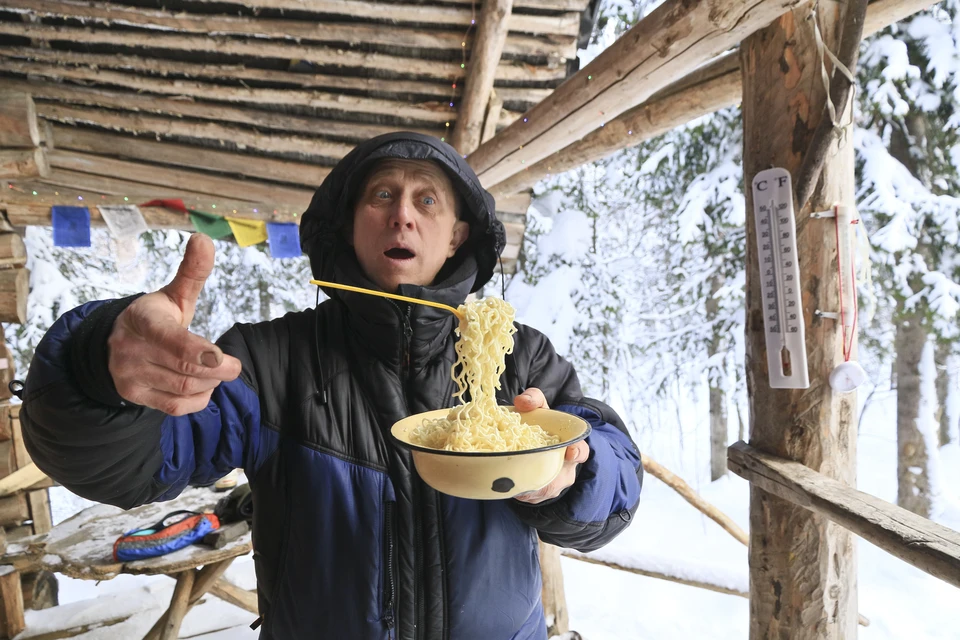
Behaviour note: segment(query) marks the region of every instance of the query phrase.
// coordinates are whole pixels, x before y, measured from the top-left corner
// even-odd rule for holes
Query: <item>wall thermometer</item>
[[[796,228],[790,172],[782,168],[773,168],[758,173],[754,178],[752,184],[760,269],[761,288],[770,388],[809,388],[806,354],[804,322],[801,304],[799,269],[796,240]]]

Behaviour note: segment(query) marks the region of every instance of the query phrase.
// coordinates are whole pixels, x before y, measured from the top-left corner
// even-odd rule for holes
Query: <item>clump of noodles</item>
[[[495,393],[500,387],[500,378],[505,369],[505,356],[513,351],[516,328],[514,324],[515,309],[503,299],[491,297],[459,306],[459,310],[464,317],[457,331],[459,338],[456,344],[457,362],[451,374],[459,389],[455,396],[463,403],[453,408],[445,418],[426,421],[411,431],[411,442],[429,448],[468,452],[491,452],[527,450],[559,443],[559,438],[544,431],[539,425],[522,424],[519,414],[497,405]],[[464,396],[469,389],[471,401],[464,403]]]

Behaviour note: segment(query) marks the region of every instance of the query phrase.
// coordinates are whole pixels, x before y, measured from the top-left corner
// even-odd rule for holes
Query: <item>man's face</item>
[[[469,225],[456,217],[456,195],[451,181],[441,168],[433,162],[389,159],[379,163],[367,179],[355,206],[352,241],[359,263],[369,278],[386,291],[395,292],[400,284],[430,285],[447,259],[453,256],[469,235]]]

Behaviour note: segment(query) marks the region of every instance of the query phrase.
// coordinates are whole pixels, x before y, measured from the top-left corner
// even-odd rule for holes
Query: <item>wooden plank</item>
[[[20,92],[0,93],[0,148],[33,148],[40,145],[40,135],[34,105],[30,95]]]
[[[207,565],[196,571],[190,594],[187,603],[187,612],[191,609],[222,575],[231,564],[235,558],[230,558],[220,562]],[[168,622],[169,612],[167,610],[148,632],[144,635],[143,640],[157,640]]]
[[[12,639],[25,629],[24,610],[20,574],[9,566],[1,566],[0,571],[0,637]]]
[[[44,119],[71,124],[87,124],[115,130],[139,134],[158,134],[220,142],[229,141],[241,148],[263,153],[295,153],[327,158],[331,163],[349,152],[353,145],[321,139],[274,132],[261,132],[246,128],[222,125],[215,122],[185,121],[181,119],[130,112],[123,113],[92,108],[49,103],[39,103],[37,109]],[[55,159],[62,150],[52,150],[47,156],[51,166],[57,167]]]
[[[396,123],[409,123],[415,128],[443,123],[455,119],[455,112],[445,103],[429,103],[411,104],[395,101],[308,91],[211,85],[209,83],[141,77],[125,73],[78,67],[68,67],[14,60],[4,63],[8,70],[54,78],[66,78],[79,81],[104,83],[138,91],[195,98],[207,101],[215,101],[270,105],[285,104],[321,109],[329,113],[331,118],[341,117],[344,112],[383,116],[388,114]],[[363,126],[353,123],[330,127],[330,134],[356,138],[364,131],[372,135],[382,131],[375,125]],[[502,111],[498,124],[506,126],[519,117],[519,113]],[[43,104],[38,114],[49,119],[52,105]],[[271,122],[282,122],[279,114],[266,118]],[[321,155],[319,145],[325,141],[315,141],[318,148],[311,155]],[[304,153],[308,151],[278,147],[283,150]],[[330,152],[332,158],[342,157],[334,152]]]
[[[124,24],[151,30],[206,34],[213,36],[227,35],[317,42],[336,45],[346,43],[351,46],[359,44],[459,52],[465,48],[469,50],[475,48],[472,32],[465,37],[462,31],[403,27],[394,23],[387,27],[371,24],[279,19],[256,17],[185,13],[138,7],[128,7],[98,2],[81,3],[74,0],[16,0],[8,11],[44,18],[74,18],[85,23],[93,21],[102,26]],[[515,33],[506,41],[505,52],[515,56],[548,58],[562,63],[576,55],[576,34],[556,35],[549,39]]]
[[[28,149],[0,149],[0,179],[19,179],[49,175],[50,168],[42,148],[37,147]]]
[[[166,164],[295,184],[307,187],[318,187],[329,172],[330,168],[305,163],[219,151],[170,142],[160,142],[139,137],[121,135],[73,126],[56,124],[53,128],[58,148],[100,155],[112,155],[135,160]]]
[[[16,363],[12,353],[6,343],[2,342],[0,346],[0,402],[7,400],[13,396],[8,384],[16,378]],[[23,242],[19,235],[14,233],[0,234],[0,251],[6,241],[11,246],[9,253],[17,250],[15,244],[18,241],[22,247]],[[11,438],[9,422],[5,416],[0,413],[0,441]],[[25,261],[25,255],[22,262],[18,262],[16,255],[5,259],[0,257],[0,265],[11,266],[21,266]],[[15,237],[16,241],[6,239],[7,235]],[[0,340],[3,336],[3,331],[0,329]],[[23,249],[25,254],[25,246]]]
[[[232,39],[211,38],[205,35],[183,35],[175,33],[145,33],[134,31],[115,31],[100,29],[0,22],[0,34],[24,37],[45,42],[62,42],[139,47],[172,51],[187,51],[288,60],[301,60],[327,68],[364,70],[370,72],[430,78],[455,82],[463,77],[464,72],[459,63],[419,59],[384,54],[352,51],[314,45],[300,45],[253,39]],[[504,81],[531,82],[546,82],[562,79],[566,74],[565,65],[551,67],[504,62],[498,66],[496,77]]]
[[[9,454],[11,462],[13,458],[12,444],[10,441],[0,442],[0,497],[4,497],[22,490],[32,487],[48,476],[32,462],[7,474],[3,474],[3,466]],[[9,451],[5,451],[5,445],[9,447]]]
[[[646,101],[622,114],[575,142],[489,188],[495,196],[513,193],[531,187],[542,179],[600,159],[622,149],[632,147],[692,120],[740,103],[742,91],[739,55],[735,52],[724,55],[657,93]],[[930,6],[930,0],[876,0],[868,5],[863,34],[865,38],[890,25]]]
[[[49,532],[53,528],[52,515],[48,492],[44,490],[31,491],[27,492],[27,498],[30,508],[30,515],[33,522],[34,534],[41,534]]]
[[[23,266],[26,262],[27,258],[27,254],[24,242],[20,235],[15,233],[0,233],[0,266]],[[0,369],[5,369],[9,367],[2,365],[2,358],[9,358],[8,353],[0,350]]]
[[[106,203],[101,200],[104,196],[127,196],[133,201],[148,201],[155,198],[166,198],[183,199],[193,205],[198,205],[202,202],[203,206],[193,206],[193,208],[203,209],[209,207],[211,199],[217,196],[173,187],[164,187],[127,180],[64,169],[55,169],[49,178],[42,179],[42,184],[62,191],[71,190],[83,196],[85,200],[81,201],[76,197],[64,198],[62,204],[81,205],[95,202]]]
[[[247,591],[228,582],[222,578],[214,583],[210,589],[210,593],[227,602],[255,614],[259,613],[258,597],[256,591]]]
[[[152,74],[167,78],[171,76],[224,81],[231,84],[241,81],[248,83],[284,84],[299,88],[331,90],[336,93],[347,91],[362,92],[371,96],[418,103],[424,99],[448,101],[452,95],[456,100],[462,93],[462,82],[453,89],[449,83],[382,78],[376,78],[296,72],[272,69],[253,68],[238,64],[200,64],[129,55],[103,54],[25,47],[0,47],[0,56],[11,58],[49,62],[59,65],[81,65],[103,70],[110,69],[131,71],[141,74]],[[550,94],[553,89],[535,88],[498,87],[498,91],[505,102],[535,104]]]
[[[62,102],[67,102],[127,111],[137,111],[223,122],[242,124],[259,128],[359,141],[385,133],[396,131],[396,126],[357,123],[331,118],[320,118],[275,112],[256,108],[240,107],[212,102],[168,98],[125,91],[106,90],[61,83],[24,81],[5,79],[0,81],[0,90],[30,90],[35,99]],[[443,126],[408,128],[430,135],[442,135]]]
[[[811,212],[855,202],[852,134],[848,130],[843,147],[834,147],[820,187],[807,207],[797,210],[796,258],[803,267],[800,288],[810,386],[806,389],[770,389],[764,323],[766,307],[760,290],[761,271],[755,216],[746,216],[746,353],[751,445],[769,454],[793,459],[841,482],[855,485],[857,413],[856,394],[835,394],[826,382],[830,373],[842,359],[840,323],[818,319],[814,310],[837,306],[836,247],[830,225],[806,222]],[[857,614],[855,541],[848,531],[753,485],[751,489],[750,532],[751,638],[788,637],[794,640],[828,640],[856,637]],[[822,80],[811,4],[797,8],[743,41],[740,52],[743,75],[744,171],[746,211],[753,212],[753,179],[760,170],[780,166],[796,175],[818,123],[823,116],[826,95]],[[825,45],[832,51],[838,51],[840,11],[853,3],[817,13]]]
[[[798,505],[834,522],[893,555],[930,574],[960,588],[960,533],[817,472],[802,464],[767,454],[741,441],[728,448],[728,462],[730,470],[749,481],[753,485],[792,504]]]
[[[52,167],[107,177],[112,176],[123,176],[128,180],[140,183],[252,202],[283,202],[291,204],[299,204],[305,209],[313,195],[312,191],[272,185],[251,180],[237,180],[210,175],[202,175],[196,172],[70,151],[57,150],[50,153]]]
[[[476,16],[474,12],[475,0],[449,0],[451,4],[463,4],[470,8],[443,7],[434,5],[385,2],[378,3],[353,0],[312,0],[308,3],[298,0],[231,0],[231,3],[255,9],[270,8],[353,18],[362,15],[365,19],[397,23],[469,27]],[[516,7],[568,12],[560,15],[517,14],[511,17],[509,31],[543,34],[579,35],[581,12],[586,9],[589,0],[517,0]],[[201,3],[214,2],[221,4],[218,0],[193,0]]]
[[[7,546],[7,540],[5,530],[0,526],[0,554],[6,554]]]
[[[25,325],[27,317],[27,298],[29,290],[29,274],[27,268],[0,269],[0,322],[11,322]]]
[[[15,460],[17,468],[23,467],[31,463],[32,461],[26,448],[22,433],[22,428],[19,415],[22,404],[15,404],[9,406],[6,412],[9,416],[10,423],[11,437],[14,447]]]
[[[471,51],[464,84],[464,94],[461,100],[451,144],[463,155],[471,154],[480,144],[481,130],[494,82],[494,75],[503,53],[507,34],[507,24],[512,11],[513,0],[483,0],[479,21],[475,45]]]
[[[0,441],[12,440],[12,430],[11,421],[9,415],[9,411],[10,405],[6,399],[0,403]],[[9,349],[6,350],[9,354]],[[4,346],[6,348],[5,343]]]
[[[29,519],[29,510],[26,498],[23,493],[8,496],[0,499],[0,526],[8,527],[11,526],[19,526]],[[8,529],[8,540],[14,539]]]

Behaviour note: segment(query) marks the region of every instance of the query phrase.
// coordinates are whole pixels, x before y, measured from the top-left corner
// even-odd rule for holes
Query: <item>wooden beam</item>
[[[18,199],[14,201],[0,199],[0,210],[4,210],[11,224],[16,227],[37,226],[51,227],[51,204],[87,205],[90,211],[92,227],[106,226],[96,204],[138,204],[155,198],[145,195],[142,200],[126,200],[122,197],[97,198],[95,203],[90,200],[78,201],[77,197],[62,191],[63,197],[59,199],[48,197],[28,202]],[[286,205],[275,206],[245,202],[221,200],[218,209],[243,219],[285,222],[298,222],[302,210]],[[140,207],[149,229],[170,229],[193,230],[192,225],[187,217],[177,212],[161,207]],[[204,202],[195,203],[185,198],[185,205],[190,208],[204,207],[200,210],[209,210]]]
[[[180,573],[177,577],[177,581],[171,601],[171,605],[165,615],[165,623],[159,634],[160,640],[176,640],[179,636],[179,632],[182,621],[189,607],[188,602],[196,575],[196,570],[191,569]]]
[[[26,324],[26,318],[27,298],[29,290],[29,274],[27,268],[17,268],[0,270],[0,322],[9,322],[21,324]]]
[[[725,55],[695,72],[679,82],[669,86],[643,103],[631,109],[570,145],[489,188],[496,197],[529,189],[543,178],[561,173],[598,160],[620,150],[635,146],[654,137],[661,135],[696,118],[739,103],[742,92],[738,53]]]
[[[409,102],[429,98],[448,101],[452,95],[456,100],[462,93],[462,82],[454,90],[449,83],[308,73],[247,67],[239,64],[202,64],[128,55],[100,54],[72,51],[22,47],[0,47],[0,57],[51,62],[57,65],[80,65],[105,70],[110,69],[131,71],[142,74],[155,74],[163,77],[178,76],[225,81],[231,85],[239,81],[251,83],[285,84],[300,88],[327,89],[337,93],[346,91],[363,92],[373,97],[382,97]],[[519,103],[536,104],[551,93],[552,89],[532,88],[498,87],[498,91],[506,103]]]
[[[529,188],[542,179],[600,159],[620,150],[635,146],[685,123],[724,108],[739,104],[742,92],[739,53],[733,52],[722,56],[662,90],[643,103],[627,111],[574,143],[502,181],[489,187],[494,196],[513,193]],[[863,34],[865,38],[890,25],[931,6],[930,0],[876,0],[868,5]]]
[[[766,303],[761,293],[761,272],[752,185],[758,171],[779,166],[796,175],[818,123],[823,116],[826,94],[820,75],[820,63],[813,25],[818,16],[825,47],[837,52],[841,18],[838,12],[854,4],[847,3],[820,10],[815,18],[811,4],[801,6],[744,40],[740,51],[743,74],[744,178],[747,216],[746,221],[746,363],[751,445],[769,454],[794,460],[845,484],[855,485],[857,406],[855,394],[836,395],[827,384],[829,373],[843,360],[840,323],[819,319],[813,311],[837,306],[836,250],[831,226],[810,220],[810,212],[855,202],[852,134],[848,131],[843,146],[830,149],[830,163],[808,207],[796,211],[796,259],[802,267],[798,296],[802,309],[810,386],[806,389],[771,389],[764,326]],[[754,485],[751,489],[750,530],[751,639],[786,637],[796,640],[855,638],[857,619],[856,554],[851,533]]]
[[[683,0],[667,0],[557,89],[552,95],[528,111],[527,122],[517,121],[471,155],[471,163],[485,185],[493,185],[573,142],[645,100],[677,78],[682,77],[721,52],[734,46],[750,33],[774,20],[787,8],[799,4],[800,0],[762,0],[758,2],[718,0],[690,3]]]
[[[342,69],[362,69],[370,72],[438,79],[455,82],[463,77],[464,71],[458,63],[419,59],[384,54],[342,50],[331,47],[291,44],[259,39],[220,39],[197,34],[184,35],[173,33],[146,33],[135,31],[115,31],[82,27],[70,27],[0,22],[0,35],[25,37],[46,42],[68,42],[74,44],[92,44],[137,47],[175,51],[189,51],[285,60],[300,60],[331,68]],[[498,80],[526,82],[548,82],[561,79],[566,75],[565,64],[552,67],[504,62],[498,66],[496,76]]]
[[[0,497],[4,497],[30,487],[47,477],[45,473],[38,468],[35,463],[31,462],[25,466],[18,469],[0,479]],[[12,444],[7,440],[6,442],[0,442],[0,462],[9,463],[4,459],[8,457],[12,459]],[[6,445],[11,445],[9,452],[3,453]]]
[[[0,566],[0,637],[7,638],[13,638],[25,629],[24,608],[20,574],[9,565]]]
[[[475,17],[473,9],[475,0],[450,0],[450,4],[467,5],[467,9],[420,4],[366,2],[357,0],[312,0],[308,3],[298,0],[233,0],[232,3],[254,9],[277,9],[353,18],[362,15],[365,19],[397,23],[451,26],[461,28],[468,28]],[[509,24],[510,31],[543,34],[579,35],[580,13],[587,8],[590,0],[518,0],[515,6],[540,10],[568,12],[560,15],[546,15],[529,13],[513,15]],[[195,0],[201,3],[214,2],[218,0]]]
[[[99,155],[111,155],[137,160],[245,176],[278,182],[285,182],[311,188],[319,187],[331,168],[292,161],[220,151],[170,142],[161,142],[141,137],[121,135],[73,126],[54,124],[53,128],[57,149],[79,151]]]
[[[148,185],[152,185],[251,202],[282,202],[290,204],[300,204],[305,208],[313,195],[312,191],[272,185],[251,180],[245,181],[200,174],[196,172],[122,160],[63,150],[56,150],[50,154],[51,165],[56,168],[92,174],[105,177],[122,176],[126,179]]]
[[[956,587],[960,587],[960,533],[810,469],[802,464],[767,454],[741,441],[728,448],[728,463],[730,470],[749,481],[752,485],[830,520],[904,561]]]
[[[532,198],[531,192],[527,192],[512,194],[508,196],[498,197],[496,200],[496,211],[506,213],[520,215],[525,217],[530,205]]]
[[[389,27],[372,24],[295,20],[209,14],[196,14],[138,7],[128,7],[98,2],[78,2],[74,0],[16,0],[8,11],[46,18],[73,18],[85,22],[95,21],[101,27],[113,24],[124,24],[151,30],[206,34],[213,36],[225,35],[300,41],[304,40],[329,44],[370,45],[461,52],[464,48],[475,49],[472,33],[465,36],[460,31],[403,27],[392,23]],[[576,55],[576,34],[543,38],[522,34],[513,34],[505,41],[504,52],[515,56],[533,58],[547,58],[559,64]]]
[[[494,75],[503,52],[507,33],[507,23],[512,11],[513,0],[483,0],[475,45],[472,50],[464,81],[465,86],[452,139],[452,145],[463,155],[471,154],[479,145],[486,107],[489,101],[494,82]]]
[[[748,593],[738,589],[701,580],[691,577],[676,575],[664,572],[661,566],[654,567],[628,566],[615,562],[586,555],[570,550],[564,550],[561,555],[575,560],[603,566],[643,576],[650,577],[722,593],[744,597],[749,597]]]
[[[55,169],[49,178],[44,178],[40,183],[50,189],[64,194],[63,198],[56,198],[56,204],[65,204],[87,206],[96,203],[104,203],[104,196],[127,196],[132,201],[146,201],[156,198],[181,198],[188,202],[189,207],[191,202],[197,204],[193,208],[202,209],[209,206],[210,201],[217,196],[175,187],[163,187],[123,179],[97,175],[64,169]],[[65,194],[70,192],[77,194],[70,197]]]
[[[72,83],[40,82],[5,79],[0,79],[0,90],[29,90],[37,100],[77,103],[84,105],[128,111],[143,112],[212,121],[242,124],[258,128],[322,136],[359,142],[381,134],[396,131],[398,126],[357,123],[334,118],[320,118],[282,113],[255,108],[241,107],[210,102],[161,97],[137,92],[110,90],[80,86]],[[431,127],[409,127],[405,129],[437,136],[443,135],[444,127],[437,125]]]
[[[25,265],[27,258],[26,248],[23,240],[18,233],[0,233],[0,266],[8,267],[11,266],[21,266]],[[13,369],[12,360],[8,352],[0,350],[0,361],[4,358],[8,359],[7,367],[0,366],[0,369]],[[0,418],[0,423],[5,422],[5,415]],[[2,349],[6,349],[5,343]]]
[[[45,176],[49,175],[50,168],[45,155],[44,149],[40,147],[25,149],[0,149],[0,179],[18,179]]]
[[[0,479],[0,483],[4,483],[7,478],[13,477],[17,470],[16,457],[14,451],[14,446],[11,440],[0,441]]]
[[[29,94],[21,92],[5,92],[0,94],[0,148],[33,148],[40,145],[40,135],[34,105]]]
[[[248,611],[254,614],[259,614],[259,609],[257,593],[254,591],[247,591],[228,582],[221,578],[212,585],[210,589],[210,593],[225,601]]]

